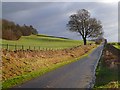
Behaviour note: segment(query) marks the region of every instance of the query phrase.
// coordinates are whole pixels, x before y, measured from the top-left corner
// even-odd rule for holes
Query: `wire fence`
[[[49,50],[53,50],[66,49],[64,48],[46,48],[48,47],[44,48],[46,47],[36,46],[28,46],[22,45],[18,45],[14,44],[16,45],[6,44],[0,44],[1,48],[4,49],[8,50],[12,50],[16,51],[17,50],[46,50],[44,51]],[[71,46],[71,48],[72,48],[72,47]]]

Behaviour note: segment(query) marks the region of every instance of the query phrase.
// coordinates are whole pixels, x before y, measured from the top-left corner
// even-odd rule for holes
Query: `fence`
[[[28,46],[22,45],[18,45],[4,44],[0,44],[1,47],[2,45],[2,49],[11,50],[15,50],[13,51],[18,50],[53,50],[64,49],[66,48],[50,48],[38,46]]]

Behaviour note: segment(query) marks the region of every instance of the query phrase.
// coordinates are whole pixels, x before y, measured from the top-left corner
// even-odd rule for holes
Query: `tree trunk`
[[[87,43],[86,38],[83,38],[84,44],[85,46]]]

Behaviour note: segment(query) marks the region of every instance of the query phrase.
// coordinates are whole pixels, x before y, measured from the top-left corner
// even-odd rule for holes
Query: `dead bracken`
[[[85,45],[85,46],[83,45],[68,49],[58,50],[46,50],[48,51],[39,50],[33,51],[35,50],[22,50],[12,51],[2,50],[3,54],[2,52],[2,69],[4,73],[3,72],[2,77],[3,81],[9,79],[23,74],[32,72],[37,70],[41,70],[39,69],[46,67],[50,68],[48,67],[50,66],[58,63],[65,62],[69,61],[75,58],[79,57],[83,55],[89,51],[93,48],[97,46],[94,44],[92,45]]]

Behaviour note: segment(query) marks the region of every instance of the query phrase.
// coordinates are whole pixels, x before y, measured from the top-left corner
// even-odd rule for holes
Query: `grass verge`
[[[118,71],[116,70],[110,69],[102,65],[103,63],[101,59],[101,63],[100,61],[98,68],[97,66],[96,75],[96,82],[94,88],[117,88],[118,86]]]
[[[119,73],[118,69],[112,69],[106,66],[105,61],[104,63],[104,59],[105,58],[101,57],[100,62],[99,61],[98,66],[96,70],[96,78],[94,88],[95,89],[97,90],[99,88],[116,88],[120,87],[120,82],[118,77],[118,73]]]
[[[11,79],[9,79],[3,82],[2,84],[2,88],[5,89],[12,87],[19,84],[23,84],[22,83],[32,79],[36,77],[41,76],[46,73],[56,69],[60,67],[71,63],[81,59],[82,58],[87,56],[96,48],[94,48],[85,54],[77,58],[75,58],[71,60],[59,63],[51,65],[52,66],[42,68],[41,70],[32,72],[19,76],[15,77]]]

